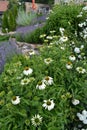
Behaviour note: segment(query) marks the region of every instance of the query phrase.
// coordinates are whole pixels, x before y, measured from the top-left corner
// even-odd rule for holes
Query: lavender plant
[[[3,71],[5,63],[8,61],[10,61],[12,57],[13,56],[17,54],[20,54],[21,52],[21,51],[17,49],[16,43],[13,41],[6,41],[4,42],[0,42],[0,73]]]

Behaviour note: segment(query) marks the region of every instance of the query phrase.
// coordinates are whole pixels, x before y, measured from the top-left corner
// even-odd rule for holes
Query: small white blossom
[[[82,46],[79,48],[83,49],[84,47],[84,45],[80,45]]]
[[[87,72],[86,71],[85,69],[81,67],[78,67],[76,68],[77,72],[78,72],[83,74]]]
[[[80,15],[77,15],[77,17],[82,17],[82,14],[78,14]]]
[[[76,47],[74,49],[75,54],[76,53],[80,53],[80,48]]]
[[[82,113],[83,114],[77,113],[77,117],[78,115],[79,120],[83,122],[83,124],[87,124],[87,111],[85,110],[83,110]]]
[[[32,125],[36,126],[35,127],[39,126],[42,122],[42,117],[38,114],[34,116],[31,118]]]
[[[72,69],[73,66],[71,62],[68,62],[66,65],[67,70],[68,69]]]
[[[59,42],[62,43],[68,41],[68,37],[62,36],[61,38],[60,36]]]
[[[87,11],[87,6],[84,6],[82,9],[82,10]]]
[[[25,78],[21,80],[21,85],[26,85],[31,81],[27,78]]]
[[[61,46],[60,48],[61,50],[65,50],[65,47]]]
[[[46,35],[47,34],[44,34],[40,35],[40,38],[44,38]]]
[[[35,51],[32,49],[30,50],[29,51],[29,55],[32,56],[30,55],[35,55]]]
[[[53,83],[53,78],[48,76],[46,76],[43,80],[43,82],[47,85],[52,85]]]
[[[80,27],[83,27],[83,23],[81,23],[77,25]]]
[[[52,40],[54,38],[52,36],[48,36],[46,37],[48,40]]]
[[[61,27],[60,26],[59,30],[62,36],[63,36],[65,29]]]
[[[44,59],[44,61],[48,66],[53,60],[51,58],[46,58],[48,59]]]
[[[15,105],[19,104],[20,103],[20,99],[19,96],[14,96],[11,100],[12,104]]]
[[[79,57],[77,58],[82,59],[82,56],[80,55],[77,56]]]
[[[74,55],[70,55],[72,56],[69,56],[69,60],[74,61],[76,60],[76,57]]]
[[[57,31],[53,30],[51,31],[49,32],[51,33],[55,33]]]
[[[36,84],[36,89],[43,90],[44,90],[46,86],[44,82],[43,81],[39,81],[37,85]]]
[[[50,19],[48,18],[50,17],[46,17],[46,20]]]
[[[72,102],[73,105],[77,105],[81,102],[79,100],[75,99],[73,99]]]
[[[55,104],[53,100],[49,99],[50,100],[44,100],[44,104],[42,105],[44,108],[49,110],[49,111],[53,109],[55,105]]]
[[[34,70],[28,67],[25,67],[24,72],[23,70],[23,74],[27,76],[28,75],[32,74],[33,71]]]

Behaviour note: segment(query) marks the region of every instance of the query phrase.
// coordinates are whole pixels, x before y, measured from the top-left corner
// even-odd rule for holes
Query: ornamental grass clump
[[[25,10],[21,9],[19,9],[18,14],[16,21],[16,22],[18,26],[23,26],[30,25],[32,22],[34,25],[35,19],[37,16],[35,12],[26,12]]]

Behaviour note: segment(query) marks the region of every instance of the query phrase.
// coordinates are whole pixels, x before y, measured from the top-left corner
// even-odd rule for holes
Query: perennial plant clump
[[[43,34],[40,38],[44,37],[43,42],[45,43],[39,49],[39,55],[34,54],[30,55],[21,55],[13,57],[10,63],[7,63],[3,72],[0,78],[0,129],[3,130],[40,130],[72,130],[87,129],[87,101],[86,103],[87,95],[86,93],[87,89],[87,57],[85,52],[86,41],[83,46],[83,43],[76,40],[69,39],[69,36],[64,33],[65,29],[62,29],[63,33],[58,36],[56,36],[54,31],[51,31],[47,42],[44,42],[47,38],[47,35]],[[64,37],[66,37],[67,40],[64,40]]]

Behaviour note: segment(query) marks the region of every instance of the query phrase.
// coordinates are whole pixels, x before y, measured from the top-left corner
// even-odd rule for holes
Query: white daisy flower
[[[87,111],[85,110],[83,110],[82,113],[83,114],[77,113],[77,117],[78,115],[79,120],[83,122],[83,124],[87,124]]]
[[[65,30],[64,28],[60,27],[59,30],[61,34],[62,36]]]
[[[76,60],[76,57],[74,55],[70,55],[69,58],[69,60],[74,61]]]
[[[61,50],[65,50],[65,47],[64,46],[60,46],[60,48]]]
[[[81,17],[82,17],[82,14],[80,14],[76,16],[78,17],[76,18]]]
[[[84,47],[84,45],[80,45],[82,46],[79,48],[83,49]]]
[[[35,51],[32,49],[30,50],[29,51],[29,55],[32,56],[30,55],[35,55]]]
[[[76,47],[74,49],[75,54],[76,53],[80,53],[80,48]]]
[[[31,81],[27,78],[25,78],[21,80],[21,85],[26,85]]]
[[[46,35],[47,34],[44,34],[40,35],[40,38],[44,38]]]
[[[27,76],[28,75],[32,74],[33,71],[34,70],[28,67],[25,67],[24,72],[23,70],[23,74]]]
[[[78,72],[83,74],[87,72],[86,71],[85,69],[81,67],[77,67],[76,70]]]
[[[62,43],[68,41],[68,37],[62,36],[61,38],[60,36],[59,42]]]
[[[20,103],[20,99],[19,96],[14,96],[11,100],[12,104],[15,105],[19,104]]]
[[[87,6],[84,6],[82,9],[82,10],[87,11]]]
[[[50,19],[48,18],[50,17],[46,17],[46,20]]]
[[[46,76],[43,80],[43,82],[47,85],[52,85],[53,83],[53,78],[48,76]]]
[[[50,100],[44,100],[44,104],[42,105],[44,108],[49,110],[49,111],[53,109],[55,105],[55,104],[53,100],[49,99]]]
[[[73,99],[72,102],[73,105],[77,105],[81,102],[79,100],[75,99]]]
[[[34,116],[33,116],[31,120],[33,126],[34,125],[36,127],[40,125],[42,122],[42,117],[38,114]]]
[[[49,32],[51,33],[55,33],[57,31],[53,30],[51,31]]]
[[[82,56],[80,55],[77,56],[79,57],[77,58],[82,59]]]
[[[44,61],[48,66],[53,60],[51,58],[48,58],[44,59]]]
[[[48,36],[46,37],[48,40],[52,40],[54,38],[52,36]]]
[[[43,90],[44,90],[46,86],[44,82],[43,81],[39,81],[37,85],[36,84],[36,89]]]
[[[71,62],[68,62],[66,65],[67,70],[68,69],[72,69],[73,66]]]
[[[77,25],[80,27],[83,27],[83,23],[81,23]]]

